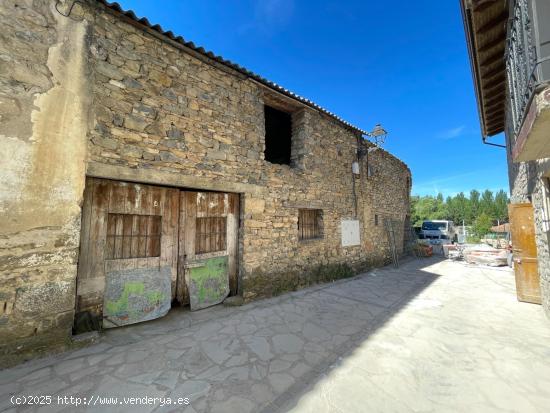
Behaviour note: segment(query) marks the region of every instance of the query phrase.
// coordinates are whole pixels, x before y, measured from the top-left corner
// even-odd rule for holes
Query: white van
[[[421,232],[422,238],[434,240],[441,240],[444,244],[443,240],[447,240],[449,242],[457,242],[457,234],[454,225],[453,221],[443,220],[427,220],[422,223]]]

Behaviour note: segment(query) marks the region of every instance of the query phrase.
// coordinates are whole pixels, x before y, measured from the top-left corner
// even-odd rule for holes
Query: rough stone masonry
[[[4,0],[0,5],[0,21],[5,29],[0,35],[0,152],[0,352],[4,363],[17,356],[64,348],[69,344],[75,311],[81,212],[86,176],[183,188],[240,193],[241,210],[238,241],[239,290],[247,301],[347,275],[355,271],[387,261],[391,257],[384,222],[389,219],[396,223],[398,252],[403,252],[404,230],[408,217],[411,176],[406,164],[381,149],[360,158],[360,175],[351,173],[362,139],[362,132],[307,101],[289,95],[202,51],[177,41],[97,0],[55,2],[48,0]],[[291,165],[266,162],[264,105],[271,105],[292,115]],[[322,237],[300,242],[297,229],[299,208],[322,209]],[[357,219],[360,223],[360,245],[342,247],[340,228],[342,219]]]

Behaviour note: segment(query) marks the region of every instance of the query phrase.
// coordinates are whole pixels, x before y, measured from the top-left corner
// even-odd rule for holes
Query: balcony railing
[[[550,19],[550,6],[548,0],[515,0],[512,5],[509,23],[506,53],[506,65],[509,95],[508,115],[513,129],[514,138],[516,137],[522,125],[531,100],[536,89],[540,85],[550,80],[550,28],[548,23]]]

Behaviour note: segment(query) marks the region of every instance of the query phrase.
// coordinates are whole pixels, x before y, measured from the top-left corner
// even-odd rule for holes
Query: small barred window
[[[300,209],[299,212],[298,224],[299,240],[306,240],[311,239],[322,238],[322,210],[318,209]]]

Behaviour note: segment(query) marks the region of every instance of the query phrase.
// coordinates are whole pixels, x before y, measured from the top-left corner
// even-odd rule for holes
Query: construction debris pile
[[[452,245],[445,245],[444,254],[447,258],[455,260],[464,260],[470,264],[477,264],[491,266],[495,267],[508,265],[509,249],[497,248],[484,244],[454,244]]]

